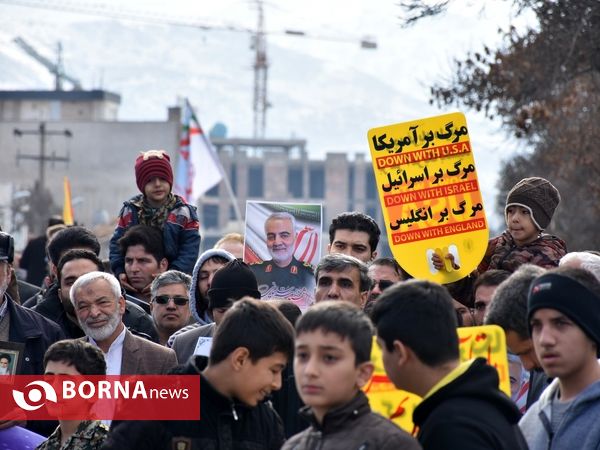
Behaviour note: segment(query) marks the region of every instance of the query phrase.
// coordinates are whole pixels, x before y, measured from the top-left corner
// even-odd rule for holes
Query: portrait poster
[[[315,283],[314,268],[320,259],[322,226],[322,206],[318,204],[303,204],[248,201],[246,205],[246,220],[244,254],[244,261],[249,264],[257,278],[262,299],[285,299],[293,301],[303,312],[314,302]]]
[[[9,376],[18,374],[22,360],[22,356],[24,349],[24,345],[25,344],[5,341],[0,341],[0,382],[10,382],[10,378]]]
[[[465,116],[459,112],[374,128],[368,131],[368,138],[376,181],[387,231],[390,248],[395,258],[404,269],[415,278],[427,279],[442,284],[453,282],[465,277],[480,264],[487,248],[489,233],[483,202]],[[439,271],[433,264],[434,253],[446,264]],[[447,258],[453,255],[456,266]]]

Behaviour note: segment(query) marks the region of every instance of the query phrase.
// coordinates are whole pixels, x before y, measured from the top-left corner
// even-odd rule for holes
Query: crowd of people
[[[508,194],[505,211],[506,231],[491,240],[480,266],[464,279],[446,286],[413,278],[392,258],[378,257],[380,229],[372,217],[357,211],[340,213],[330,222],[327,252],[308,276],[314,280],[314,304],[304,311],[287,298],[261,300],[258,277],[291,264],[304,276],[308,269],[289,250],[297,231],[287,214],[276,214],[266,226],[274,247],[272,260],[253,267],[243,262],[244,237],[235,233],[226,235],[212,248],[200,253],[200,226],[195,208],[172,192],[173,175],[168,155],[160,150],[141,153],[134,165],[139,194],[123,204],[111,243],[109,261],[101,261],[99,240],[88,228],[51,221],[42,243],[49,270],[43,282],[38,271],[18,280],[15,276],[13,238],[0,231],[0,340],[24,345],[17,374],[113,375],[187,374],[201,377],[201,421],[24,421],[18,418],[0,418],[0,430],[21,425],[46,437],[38,449],[432,449],[594,449],[600,447],[600,429],[594,425],[600,405],[600,253],[594,250],[568,253],[564,240],[545,233],[561,197],[549,180],[535,177],[520,180]],[[371,358],[374,336],[383,356],[383,365],[390,381],[398,388],[422,397],[412,416],[413,430],[403,430],[390,420],[372,411],[363,389],[375,370]],[[504,330],[509,356],[511,396],[499,390],[499,373],[482,358],[460,361],[457,326],[497,325]],[[10,354],[0,354],[0,375],[13,367]],[[31,268],[36,241],[21,266]],[[209,350],[198,348],[201,338],[212,338]],[[433,255],[433,265],[441,270],[445,262]]]

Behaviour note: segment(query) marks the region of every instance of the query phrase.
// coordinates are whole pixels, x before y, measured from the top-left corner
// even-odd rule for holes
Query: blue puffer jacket
[[[174,207],[170,212],[163,227],[163,235],[165,255],[169,263],[169,269],[178,270],[188,274],[191,274],[198,256],[200,246],[199,221],[195,206],[189,205],[180,197],[176,195],[177,201]],[[138,194],[124,203],[119,215],[117,226],[111,239],[109,257],[112,271],[117,277],[124,272],[124,258],[120,251],[118,241],[130,227],[139,224],[139,209],[135,204],[140,202],[142,194]]]

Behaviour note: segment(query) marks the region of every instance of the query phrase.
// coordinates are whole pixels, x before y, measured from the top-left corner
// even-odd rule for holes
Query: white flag
[[[183,119],[182,138],[180,144],[180,155],[176,181],[177,191],[190,201],[194,202],[223,179],[224,171],[216,151],[200,125],[188,101],[186,99]]]

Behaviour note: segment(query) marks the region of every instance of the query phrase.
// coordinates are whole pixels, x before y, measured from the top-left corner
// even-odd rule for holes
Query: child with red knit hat
[[[113,273],[121,280],[120,274],[124,274],[124,257],[121,253],[118,242],[128,228],[138,224],[150,226],[160,229],[163,233],[163,238],[165,254],[169,263],[169,268],[191,274],[198,256],[200,243],[199,222],[195,206],[190,205],[181,197],[172,193],[173,173],[168,154],[162,150],[149,150],[140,154],[135,161],[135,173],[137,186],[141,193],[124,202],[123,206],[119,214],[118,222],[110,243],[110,252],[109,257]]]

